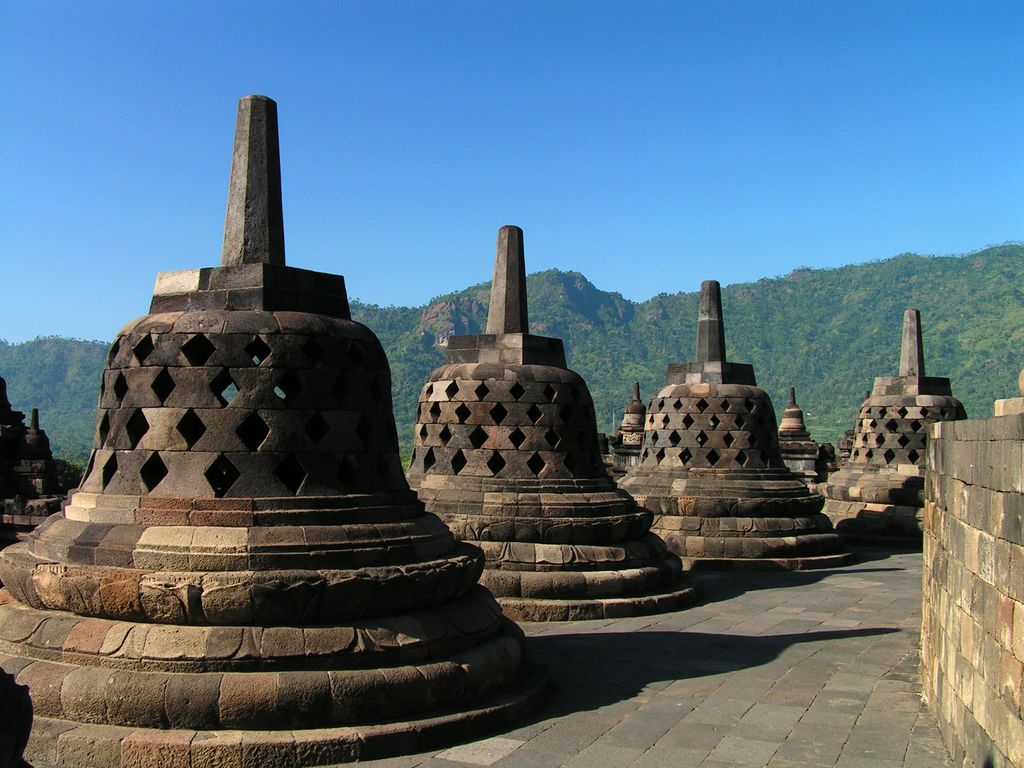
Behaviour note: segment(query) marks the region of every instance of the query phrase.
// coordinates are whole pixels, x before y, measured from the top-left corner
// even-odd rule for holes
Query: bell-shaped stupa
[[[811,438],[805,424],[803,411],[796,401],[795,388],[790,387],[789,401],[783,412],[778,429],[780,454],[784,464],[810,487],[813,488],[818,479],[818,468],[819,444]]]
[[[923,528],[924,482],[928,426],[934,422],[966,419],[964,407],[952,394],[949,378],[926,377],[919,309],[909,309],[904,312],[899,374],[895,377],[877,377],[870,395],[863,402],[858,416],[850,457],[840,470],[820,486],[827,499],[824,509],[842,535],[868,543],[921,544]]]
[[[849,561],[829,521],[820,511],[823,501],[786,467],[780,455],[775,413],[768,395],[757,386],[752,365],[727,362],[719,283],[707,280],[701,286],[696,362],[669,365],[665,386],[654,394],[647,408],[647,421],[639,463],[618,483],[655,515],[652,529],[682,558],[686,567],[805,568],[834,566]]]
[[[424,749],[498,728],[535,707],[543,688],[542,676],[521,667],[522,634],[478,582],[484,560],[479,550],[457,541],[441,521],[424,511],[402,473],[393,416],[389,365],[379,341],[368,328],[351,320],[343,277],[285,266],[275,102],[262,96],[249,96],[239,104],[221,267],[159,274],[149,315],[128,324],[113,342],[102,381],[94,448],[84,481],[64,510],[0,555],[0,572],[13,600],[0,592],[0,664],[31,690],[36,720],[27,758],[45,765],[322,765]]]
[[[608,478],[599,451],[593,403],[584,379],[567,368],[561,340],[529,334],[522,229],[506,225],[499,232],[486,334],[449,337],[445,363],[431,374],[420,395],[414,454],[408,477],[428,510],[443,518],[456,535],[483,548],[487,558],[482,583],[492,591],[508,615],[527,620],[555,620],[621,616],[675,609],[689,601],[693,590],[680,586],[680,562],[650,530],[651,516]]]
[[[611,444],[614,477],[620,477],[638,462],[641,448],[646,418],[646,407],[640,398],[640,387],[639,382],[634,382],[632,399],[625,405],[623,417],[618,431],[613,437]]]

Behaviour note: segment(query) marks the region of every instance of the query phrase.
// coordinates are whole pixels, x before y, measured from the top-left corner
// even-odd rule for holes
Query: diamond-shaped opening
[[[576,468],[577,464],[575,459],[572,453],[565,453],[563,457],[563,463],[565,467],[570,474],[575,473]]]
[[[158,398],[163,405],[174,389],[176,385],[167,368],[165,366],[156,376],[151,384],[151,388]]]
[[[556,448],[560,438],[559,434],[553,430],[548,430],[545,434],[545,439],[552,449]]]
[[[744,417],[741,415],[737,415],[735,419],[736,429],[742,429],[745,423],[746,423]]]
[[[658,401],[657,410],[661,411],[664,410],[665,405],[665,401],[666,400],[662,399]]]
[[[914,432],[919,432],[923,425],[921,421],[917,420],[913,420],[909,423],[911,428]]]
[[[463,451],[461,449],[452,456],[451,465],[453,473],[457,475],[464,469],[467,463],[468,463]]]
[[[302,390],[302,386],[299,377],[292,371],[287,371],[279,380],[273,390],[276,397],[286,404],[290,404]]]
[[[554,399],[556,392],[553,387],[548,383],[543,390],[543,394],[546,400],[550,403]]]
[[[344,455],[335,474],[336,478],[340,481],[347,490],[355,490],[359,475],[357,461],[350,455]],[[426,454],[432,458],[433,454],[431,450]]]
[[[110,430],[109,416],[105,411],[98,426],[99,446],[100,447],[105,443]]]
[[[488,437],[487,433],[481,426],[477,425],[472,431],[469,436],[470,441],[473,448],[478,449],[482,447],[486,441]]]
[[[662,417],[661,422],[663,427],[667,427],[669,425],[670,421],[670,417],[666,414],[665,413]]]
[[[733,437],[731,433],[727,432],[723,438],[723,442],[727,448],[732,446],[731,445],[735,442],[735,438]]]
[[[111,346],[108,352],[106,364],[109,368],[120,350],[122,338],[118,338]]]
[[[141,467],[140,474],[143,483],[148,491],[152,492],[156,487],[168,473],[166,466],[157,452],[154,452]]]
[[[195,445],[206,431],[206,427],[202,421],[191,408],[182,417],[176,426],[177,431],[182,435],[186,442],[187,447],[190,449]]]
[[[685,429],[689,429],[693,425],[694,421],[690,414],[685,414],[682,420],[682,424]]]
[[[436,423],[441,413],[441,409],[439,403],[435,401],[431,406],[429,410],[429,414],[432,422]]]
[[[201,366],[205,364],[215,351],[215,347],[204,334],[198,332],[182,345],[181,350],[190,364],[194,366]]]
[[[944,420],[946,416],[946,408],[940,407],[937,411],[937,420]]]
[[[927,407],[921,407],[920,410],[920,414],[921,418],[925,418],[928,416],[929,410]]]
[[[470,410],[465,403],[460,403],[455,412],[456,417],[459,424],[464,424],[471,414]]]
[[[906,418],[908,412],[907,408],[901,406],[897,411],[898,415],[902,418]]]
[[[240,476],[240,472],[222,453],[207,469],[204,473],[205,477],[216,497],[221,498],[227,493],[233,484]]]
[[[758,436],[754,433],[749,433],[748,440],[749,447],[753,447],[757,446],[758,442]]]
[[[659,436],[658,432],[653,432],[651,435],[650,442],[651,440],[652,445],[657,445],[659,441]]]
[[[243,420],[236,429],[236,433],[250,451],[256,451],[266,438],[270,431],[268,426],[258,413],[254,411]]]
[[[712,466],[716,465],[720,458],[719,454],[712,448],[708,453],[706,457],[707,461]]]
[[[513,445],[518,449],[526,441],[526,435],[517,427],[512,432],[509,437]]]
[[[426,440],[428,436],[429,432],[425,424],[421,424],[419,432],[419,436],[421,440]]]
[[[505,467],[507,462],[505,460],[498,451],[493,451],[486,463],[492,475],[496,475]]]
[[[654,455],[655,459],[658,464],[662,463],[665,457],[665,451],[663,448],[659,448]]]
[[[867,423],[867,428],[869,429],[873,429],[877,427],[877,421],[874,419],[870,419]]]
[[[257,336],[245,347],[245,352],[249,357],[254,366],[260,366],[270,355],[271,349],[261,337]]]
[[[877,434],[874,440],[876,447],[880,447],[884,444],[885,440],[884,436],[881,434]]]
[[[892,432],[896,432],[899,426],[897,421],[890,419],[885,423],[885,427],[888,431]]]
[[[301,349],[302,352],[311,366],[314,367],[320,363],[324,355],[324,351],[321,345],[311,336],[304,344]]]
[[[507,409],[503,407],[501,403],[496,403],[490,410],[490,414],[496,424],[500,424],[504,418],[508,415]]]
[[[748,460],[748,455],[742,450],[737,451],[736,459],[737,463],[741,466],[745,466]]]
[[[433,392],[434,384],[430,383],[426,385],[423,396],[423,400],[429,399]]]
[[[708,437],[705,432],[702,430],[697,433],[696,440],[699,446],[703,446],[707,441]]]
[[[536,478],[545,467],[545,462],[541,456],[536,452],[534,452],[527,462],[527,467]]]
[[[122,372],[119,372],[115,380],[113,390],[118,403],[119,405],[123,400],[128,391],[128,384]]]
[[[905,434],[901,434],[897,439],[897,443],[900,448],[904,448],[909,444],[910,440]]]
[[[211,389],[218,398],[222,407],[230,404],[237,395],[239,391],[227,368],[223,368],[211,383]]]
[[[536,404],[534,404],[527,410],[527,415],[530,420],[535,423],[539,421],[543,414],[542,412]]]
[[[681,437],[677,431],[673,430],[669,435],[669,443],[674,447],[678,445],[681,440]]]
[[[132,352],[139,364],[142,364],[147,356],[154,350],[154,344],[151,337],[148,333],[134,345]]]
[[[279,464],[275,471],[276,475],[290,492],[293,494],[297,493],[307,475],[306,470],[294,455],[289,455]]]
[[[447,445],[451,438],[451,432],[448,425],[444,425],[440,431],[438,435],[442,445]]]
[[[116,454],[112,453],[104,465],[102,471],[102,485],[104,489],[109,485],[117,471],[118,465]]]
[[[908,458],[911,463],[917,463],[920,457],[920,454],[916,450],[912,449],[908,454]]]
[[[435,463],[436,459],[434,453],[433,448],[428,448],[424,454],[423,459],[423,468],[425,472],[429,470]]]
[[[727,399],[722,399],[720,406],[721,411],[725,413],[729,412],[731,405],[730,401]]]
[[[525,388],[518,382],[515,382],[510,389],[510,393],[513,398],[518,401],[526,392]]]
[[[748,412],[753,413],[757,410],[758,405],[757,401],[756,401],[751,398],[747,398],[744,400],[744,404]]]
[[[867,449],[864,453],[864,457],[869,460],[873,457],[874,454],[872,449]]]
[[[135,449],[148,431],[150,425],[143,412],[142,409],[137,409],[128,420],[126,424],[126,432],[129,439],[129,444],[131,449]]]
[[[474,390],[474,394],[476,395],[477,399],[483,401],[490,391],[485,383],[481,382]]]
[[[445,393],[448,399],[453,399],[458,392],[459,388],[459,384],[455,381],[451,381],[445,389]]]
[[[891,449],[887,449],[883,454],[883,457],[886,463],[887,464],[891,463],[895,457],[895,453]]]
[[[692,452],[687,448],[685,448],[680,452],[679,457],[683,465],[688,464],[692,458]]]
[[[347,357],[350,363],[357,366],[362,364],[366,357],[366,353],[361,342],[354,340],[350,340],[347,351]]]
[[[682,401],[680,399],[676,399],[672,405],[673,410],[678,411],[682,409],[683,405]]]
[[[710,422],[712,429],[717,429],[720,423],[720,421],[717,416],[713,415],[710,420]]]

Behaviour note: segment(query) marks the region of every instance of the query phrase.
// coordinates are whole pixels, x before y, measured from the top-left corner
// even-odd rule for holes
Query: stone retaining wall
[[[1022,718],[1022,664],[1024,660],[1024,440],[1024,414],[984,420],[945,422],[933,425],[929,436],[926,487],[922,624],[922,672],[924,695],[935,716],[954,763],[969,768],[1024,766],[1024,722]]]

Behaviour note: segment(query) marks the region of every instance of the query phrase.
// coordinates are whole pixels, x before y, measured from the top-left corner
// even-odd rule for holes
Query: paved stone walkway
[[[861,550],[859,565],[819,572],[699,575],[704,603],[696,608],[658,616],[617,620],[525,625],[532,660],[547,665],[555,686],[546,705],[531,723],[508,733],[434,753],[366,763],[377,768],[464,768],[468,766],[600,768],[725,768],[729,767],[952,768],[930,713],[921,702],[917,651],[919,638],[921,555]]]

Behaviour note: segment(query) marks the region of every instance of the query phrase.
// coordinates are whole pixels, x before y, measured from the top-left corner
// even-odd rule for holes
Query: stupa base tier
[[[539,599],[520,597],[497,597],[498,601],[507,617],[516,621],[525,622],[568,621],[620,618],[649,615],[679,610],[691,605],[696,600],[696,591],[692,586],[679,589],[643,595],[570,600],[564,599]]]
[[[842,501],[829,499],[822,510],[830,519],[841,538],[852,543],[881,546],[921,548],[923,543],[924,515],[923,507],[902,505]]]
[[[684,570],[689,571],[795,571],[827,569],[841,567],[854,563],[856,559],[853,553],[841,552],[836,554],[804,557],[746,558],[681,558]]]
[[[25,757],[35,764],[73,768],[88,766],[119,768],[209,768],[224,766],[244,768],[324,766],[422,752],[499,732],[537,710],[547,689],[547,674],[539,669],[526,666],[513,687],[470,703],[469,707],[426,718],[360,726],[295,730],[168,730],[87,724],[36,716]]]

